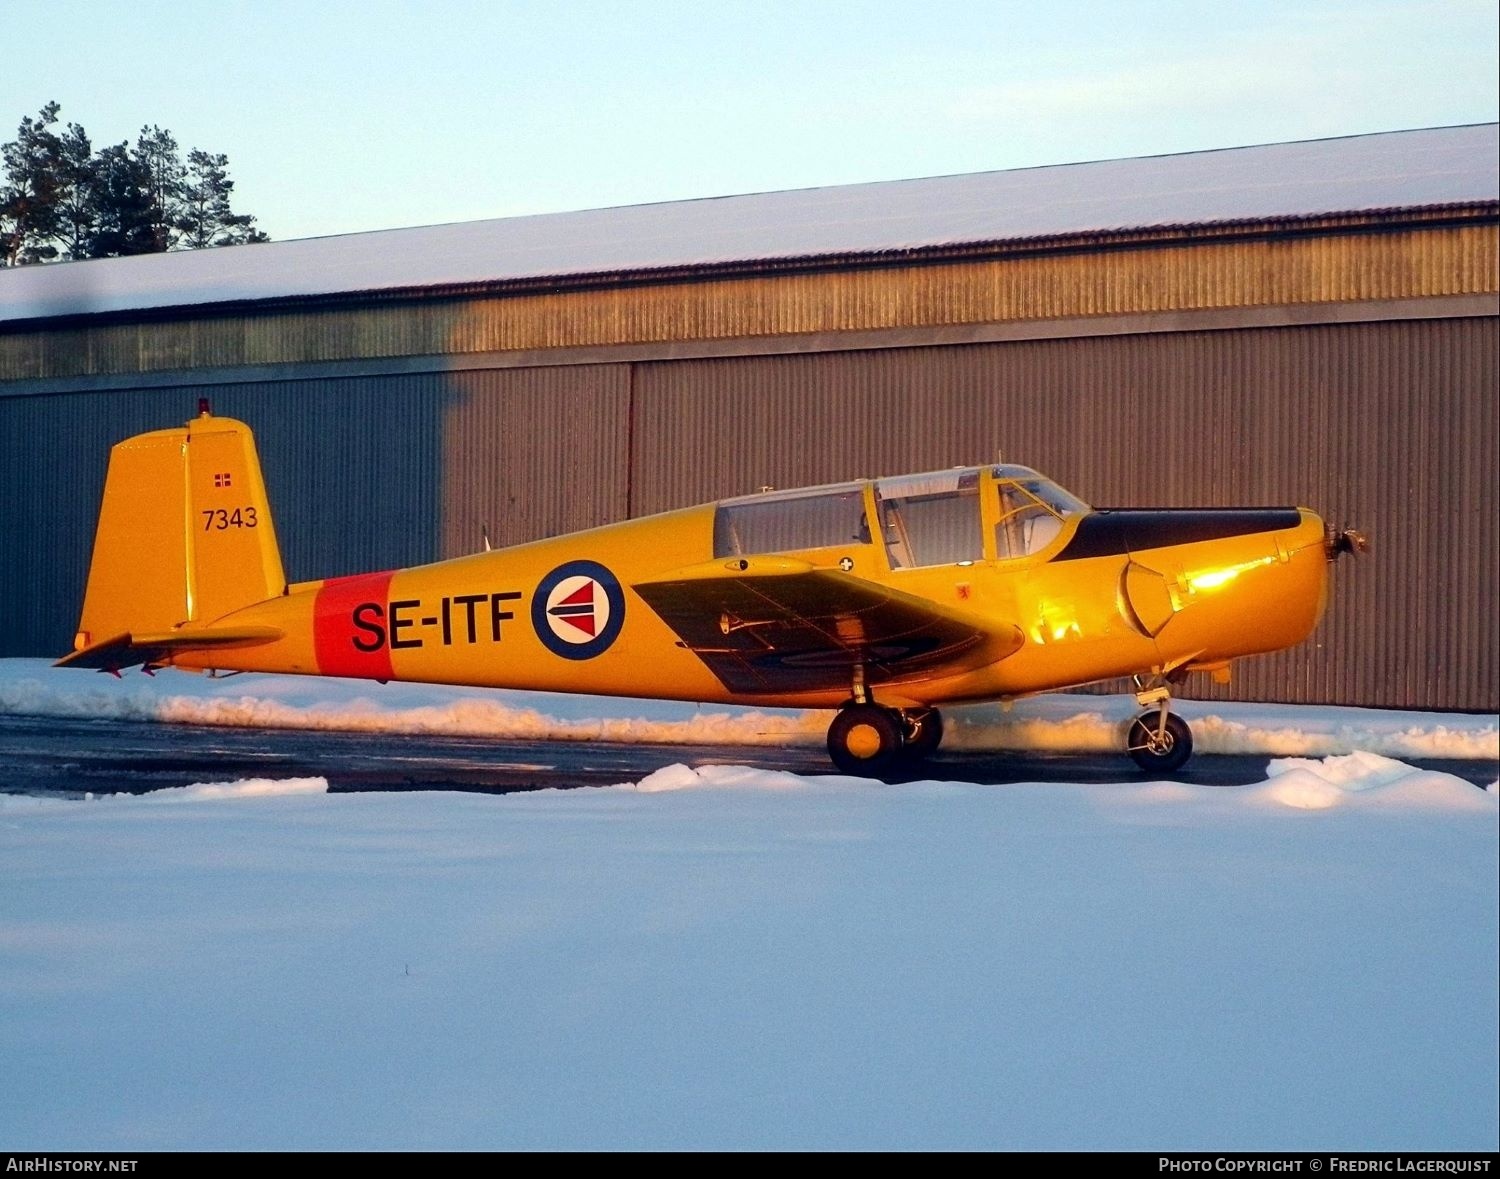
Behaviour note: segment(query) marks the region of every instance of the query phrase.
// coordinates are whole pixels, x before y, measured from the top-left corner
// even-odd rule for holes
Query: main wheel
[[[878,776],[894,762],[903,749],[903,726],[899,713],[871,704],[852,704],[841,709],[830,726],[827,741],[829,754],[836,767],[846,773],[863,776]]]
[[[1131,757],[1141,769],[1155,773],[1172,773],[1182,767],[1191,756],[1193,744],[1190,728],[1179,715],[1167,713],[1164,731],[1159,734],[1160,715],[1155,711],[1147,711],[1133,721],[1127,734],[1127,748]]]
[[[901,714],[904,728],[904,740],[903,755],[912,761],[924,759],[936,751],[942,739],[944,731],[941,714],[934,708],[906,710]]]

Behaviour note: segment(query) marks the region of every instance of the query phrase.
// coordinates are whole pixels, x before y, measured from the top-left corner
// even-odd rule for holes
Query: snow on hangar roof
[[[1491,202],[1500,198],[1500,124],[1491,123],[1178,154],[712,198],[398,229],[225,248],[0,270],[0,322],[250,301],[556,279],[932,249],[1108,232]]]

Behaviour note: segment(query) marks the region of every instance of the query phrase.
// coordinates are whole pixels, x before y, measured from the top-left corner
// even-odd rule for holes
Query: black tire
[[[903,748],[903,724],[899,713],[871,704],[852,704],[841,709],[829,727],[827,742],[830,758],[839,770],[857,776],[879,776],[895,762]]]
[[[904,730],[903,756],[910,761],[922,760],[932,755],[938,749],[944,734],[942,717],[938,710],[931,708],[906,710],[901,714]]]
[[[1153,710],[1142,714],[1133,721],[1127,734],[1127,749],[1131,757],[1142,770],[1153,773],[1173,773],[1182,767],[1192,754],[1193,742],[1190,728],[1179,715],[1167,713],[1164,737],[1158,742],[1159,714]]]

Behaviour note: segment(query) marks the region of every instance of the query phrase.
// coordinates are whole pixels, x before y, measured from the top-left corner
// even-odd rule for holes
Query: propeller
[[[1330,560],[1335,560],[1341,555],[1347,553],[1353,555],[1363,554],[1370,550],[1370,542],[1366,534],[1360,530],[1347,527],[1339,530],[1328,530],[1327,547]]]

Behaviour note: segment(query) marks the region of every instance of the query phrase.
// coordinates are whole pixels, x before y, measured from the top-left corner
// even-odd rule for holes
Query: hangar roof
[[[265,300],[512,285],[743,266],[878,257],[1089,235],[1483,203],[1500,201],[1500,124],[1489,123],[1159,156],[734,196],[408,228],[205,250],[0,270],[0,322]]]

